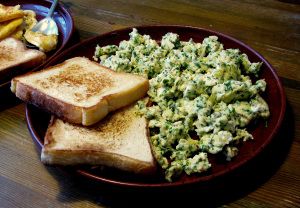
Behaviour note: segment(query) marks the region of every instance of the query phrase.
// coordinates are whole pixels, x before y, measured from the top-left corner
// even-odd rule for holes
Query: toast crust
[[[44,62],[46,59],[46,55],[42,52],[37,50],[31,49],[27,49],[25,45],[19,40],[10,37],[0,41],[0,81],[7,81],[14,76],[25,72],[28,68],[33,68]]]
[[[131,106],[118,110],[98,123],[90,127],[85,127],[78,125],[70,124],[52,116],[45,136],[43,149],[41,155],[41,160],[44,164],[59,165],[78,165],[82,164],[95,165],[102,165],[112,167],[131,172],[142,174],[153,174],[156,170],[156,162],[153,156],[151,146],[149,142],[149,133],[146,119],[137,115],[133,104]]]
[[[89,59],[81,57],[75,57],[57,65],[48,68],[41,71],[28,73],[29,74],[18,76],[11,81],[11,91],[15,93],[17,97],[23,100],[23,101],[31,103],[52,113],[66,121],[76,124],[81,124],[85,126],[88,126],[93,124],[104,118],[108,113],[130,104],[146,95],[149,88],[149,81],[141,76],[117,72],[102,66],[95,62],[89,60]],[[31,76],[41,76],[45,73],[49,73],[53,70],[60,68],[75,62],[79,62],[81,61],[87,62],[90,66],[92,65],[102,71],[101,73],[111,77],[111,81],[105,83],[110,90],[109,85],[111,85],[114,90],[108,93],[104,91],[102,96],[100,86],[99,90],[101,92],[97,94],[96,101],[90,104],[86,107],[76,103],[76,105],[73,103],[47,94],[47,92],[43,92],[40,86],[30,86],[31,83],[27,83],[23,80]],[[80,82],[79,78],[84,79],[81,77],[74,79],[69,77],[66,79],[76,82]],[[123,82],[126,87],[121,87],[121,84],[116,82]],[[97,85],[96,88],[92,87],[92,91],[98,90]],[[59,84],[56,86],[49,86],[59,89]],[[128,80],[132,82],[126,86]],[[94,84],[94,80],[88,87]],[[43,79],[37,81],[43,81]],[[53,84],[52,80],[51,84]]]
[[[96,105],[92,106],[88,108],[83,108],[82,115],[82,124],[86,126],[92,125],[93,124],[105,117],[108,113],[114,111],[118,109],[126,106],[132,102],[131,100],[135,101],[143,97],[147,92],[149,88],[149,82],[144,82],[138,85],[137,85],[133,88],[126,91],[121,92],[109,95],[103,97],[103,102],[101,102]],[[130,97],[130,100],[127,99]]]
[[[64,120],[69,120],[74,123],[80,123],[82,119],[81,117],[82,115],[80,112],[80,108],[78,107],[61,101],[48,95],[46,95],[37,90],[30,86],[22,84],[23,83],[14,82],[13,87],[14,89],[15,87],[16,96],[22,100],[26,102],[34,105],[50,113],[53,112]]]
[[[80,150],[62,150],[48,151],[43,148],[41,155],[41,159],[45,165],[61,165],[65,166],[72,165],[81,165],[85,164],[92,165],[98,165],[110,167],[115,168],[129,172],[132,172],[138,174],[151,175],[156,172],[156,167],[153,166],[153,163],[142,161],[121,155],[115,153],[113,154],[109,152],[102,152],[91,150],[86,149]]]

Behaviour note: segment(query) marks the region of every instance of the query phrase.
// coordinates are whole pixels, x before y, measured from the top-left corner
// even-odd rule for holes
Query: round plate
[[[96,181],[104,182],[115,185],[130,187],[171,187],[204,182],[231,172],[241,166],[247,164],[245,163],[259,154],[270,142],[274,137],[280,126],[285,113],[285,96],[279,79],[271,65],[259,54],[248,46],[241,42],[233,38],[223,34],[205,29],[183,26],[142,26],[136,27],[141,34],[149,34],[153,39],[160,40],[162,36],[168,32],[173,32],[179,34],[181,40],[188,41],[191,37],[196,42],[201,42],[206,37],[212,35],[218,36],[221,43],[223,43],[225,48],[238,48],[242,52],[247,54],[251,62],[263,62],[260,78],[264,78],[267,83],[267,88],[263,96],[269,105],[271,115],[266,125],[264,121],[257,122],[249,127],[249,131],[254,136],[254,140],[243,143],[239,149],[239,154],[230,162],[226,162],[215,156],[209,157],[212,167],[208,172],[201,174],[189,176],[182,176],[179,180],[169,183],[159,176],[150,178],[141,178],[122,172],[115,170],[107,170],[102,168],[88,167],[76,167],[70,170],[80,175]],[[126,28],[101,35],[84,41],[72,47],[49,62],[47,66],[55,65],[69,58],[77,56],[84,56],[92,59],[97,44],[104,46],[110,44],[119,44],[120,41],[129,39],[129,34],[133,28]],[[43,140],[50,116],[44,112],[31,105],[27,105],[26,110],[26,117],[29,130],[34,140],[40,149],[43,145]]]
[[[57,24],[59,32],[58,40],[58,44],[55,50],[46,53],[47,57],[44,63],[32,69],[27,70],[22,72],[23,73],[30,71],[34,71],[39,69],[42,67],[55,56],[59,54],[63,49],[69,41],[74,31],[74,22],[72,17],[69,11],[60,3],[58,3],[53,16],[54,19]],[[36,17],[38,21],[44,18],[47,14],[51,6],[52,2],[53,1],[47,0],[12,0],[8,1],[1,2],[6,6],[14,6],[19,4],[22,10],[32,10],[36,13]],[[6,87],[10,85],[10,81],[6,81],[8,82],[0,83],[0,87]]]

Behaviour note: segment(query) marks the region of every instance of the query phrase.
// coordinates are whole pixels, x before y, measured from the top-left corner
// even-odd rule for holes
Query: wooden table
[[[2,109],[0,115],[0,207],[10,208],[16,207],[109,207],[113,205],[128,206],[133,206],[159,205],[158,198],[166,203],[172,203],[178,205],[196,204],[211,207],[219,206],[230,207],[300,207],[300,41],[300,8],[299,1],[284,0],[278,1],[235,1],[231,0],[219,1],[203,0],[205,1],[177,0],[172,1],[92,0],[62,0],[63,4],[73,12],[77,33],[83,39],[128,26],[150,24],[175,24],[196,26],[218,31],[232,36],[248,44],[264,56],[276,69],[283,83],[287,98],[287,111],[284,124],[278,137],[273,143],[262,155],[246,168],[224,182],[219,183],[215,191],[208,186],[206,192],[201,191],[183,192],[175,196],[163,191],[159,194],[142,192],[125,194],[120,191],[86,182],[82,183],[55,168],[48,168],[40,163],[39,155],[28,132],[25,120],[24,104],[19,104]]]

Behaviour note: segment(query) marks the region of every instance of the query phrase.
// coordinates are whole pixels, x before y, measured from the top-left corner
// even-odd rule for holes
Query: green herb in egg
[[[95,53],[95,59],[99,61],[104,65],[115,70],[138,74],[150,78],[150,89],[147,94],[152,105],[147,107],[148,100],[139,101],[137,105],[141,112],[149,121],[150,139],[156,160],[165,171],[165,177],[169,182],[184,172],[189,175],[195,173],[201,173],[212,167],[208,159],[210,154],[222,153],[228,161],[238,154],[237,144],[254,138],[245,128],[252,120],[259,118],[268,118],[270,113],[267,104],[259,94],[265,91],[266,83],[263,79],[253,83],[248,75],[258,76],[262,63],[251,63],[247,55],[242,53],[237,49],[224,49],[223,44],[218,41],[218,37],[214,36],[207,37],[200,43],[195,43],[192,39],[188,41],[181,41],[179,35],[170,32],[164,35],[159,44],[148,35],[142,35],[134,28],[128,40],[121,41],[119,45],[110,45],[102,47],[97,46]]]

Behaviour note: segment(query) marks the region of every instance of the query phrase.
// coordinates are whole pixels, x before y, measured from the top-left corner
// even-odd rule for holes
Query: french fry
[[[13,7],[14,6],[5,6],[1,4],[0,5],[0,22],[4,22],[10,20],[20,18],[24,16],[24,12],[21,10],[20,9],[20,5],[17,5]]]
[[[23,36],[23,28],[21,24],[10,36],[15,38],[21,40]]]
[[[12,34],[16,29],[19,26],[23,23],[23,18],[18,18],[20,19],[11,20],[13,21],[7,22],[9,23],[5,25],[0,28],[0,40],[5,38]]]

